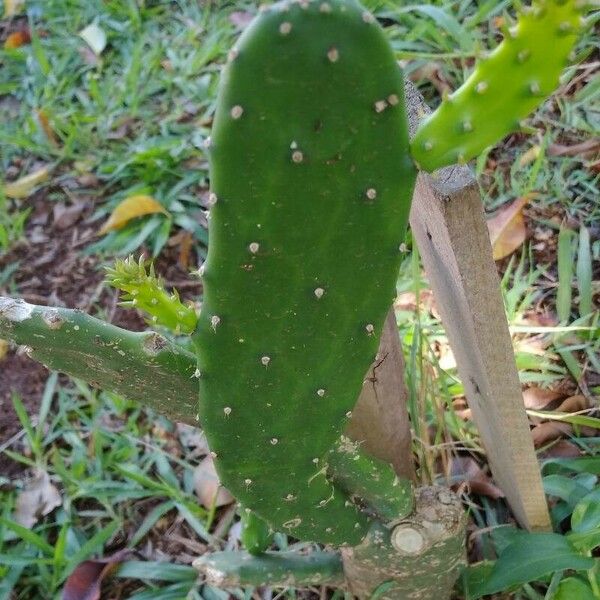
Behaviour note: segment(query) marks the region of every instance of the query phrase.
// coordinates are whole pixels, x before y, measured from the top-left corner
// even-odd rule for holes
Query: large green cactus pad
[[[515,27],[509,29],[504,40],[489,57],[480,61],[472,74],[458,90],[446,98],[439,107],[418,129],[411,146],[412,155],[422,169],[432,171],[441,167],[470,160],[519,126],[519,122],[535,109],[557,86],[560,74],[566,65],[582,25],[582,15],[585,4],[578,0],[536,0],[531,7],[524,10]]]
[[[31,356],[51,368],[87,381],[100,388],[115,392],[129,399],[138,401],[178,421],[196,425],[196,403],[197,395],[196,360],[192,354],[158,334],[150,331],[137,333],[125,330],[75,310],[32,305],[21,300],[0,296],[0,336],[27,346]]]
[[[381,328],[392,300],[415,175],[408,149],[402,75],[384,35],[372,16],[353,0],[280,3],[261,13],[240,39],[223,74],[210,146],[212,198],[209,251],[204,273],[204,302],[195,337],[201,374],[200,413],[222,481],[242,502],[276,528],[301,538],[336,544],[357,543],[367,531],[368,520],[327,480],[325,454],[339,436],[361,389],[363,377],[376,353]]]

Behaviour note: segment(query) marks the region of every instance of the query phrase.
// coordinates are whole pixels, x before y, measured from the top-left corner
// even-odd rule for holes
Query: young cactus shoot
[[[457,91],[445,98],[440,106],[419,128],[411,144],[412,155],[420,168],[430,171],[449,165],[468,161],[512,131],[519,129],[519,122],[535,109],[557,86],[560,74],[566,65],[582,26],[585,3],[578,0],[535,0],[531,7],[523,7],[516,25],[507,29],[505,39],[490,56],[479,61],[473,73]]]

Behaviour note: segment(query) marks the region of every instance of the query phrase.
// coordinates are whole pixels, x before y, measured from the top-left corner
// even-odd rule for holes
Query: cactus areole
[[[262,12],[241,36],[223,72],[210,144],[211,186],[215,201],[210,214],[210,247],[204,270],[204,301],[195,337],[200,369],[200,415],[223,482],[241,501],[275,528],[299,538],[333,544],[358,543],[367,532],[368,520],[327,478],[326,454],[341,434],[360,391],[363,379],[376,352],[382,325],[393,298],[416,172],[410,157],[403,93],[403,78],[387,40],[373,17],[354,1],[332,0],[325,2],[282,3]]]

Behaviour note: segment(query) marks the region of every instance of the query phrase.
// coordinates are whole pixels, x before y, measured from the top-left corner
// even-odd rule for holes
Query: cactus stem
[[[291,32],[292,28],[292,24],[287,21],[285,21],[281,23],[279,27],[279,31],[281,35],[287,35]]]
[[[231,116],[234,120],[240,119],[243,114],[244,110],[242,106],[238,105],[234,105],[236,106],[233,106],[230,112]]]

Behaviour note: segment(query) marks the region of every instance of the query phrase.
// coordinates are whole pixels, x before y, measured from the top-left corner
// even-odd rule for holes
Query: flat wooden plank
[[[495,264],[493,258],[481,200],[476,182],[468,168],[463,166],[444,169],[431,176],[420,174],[416,184],[410,222],[456,361],[467,399],[487,453],[492,472],[520,524],[528,529],[541,530],[550,529],[550,520],[542,484],[539,466],[531,438]],[[412,87],[408,85],[407,92],[411,125],[412,129],[426,111],[421,98]]]
[[[356,441],[362,442],[363,448],[371,455],[392,464],[398,476],[407,479],[414,479],[414,462],[412,447],[411,431],[407,407],[408,392],[404,380],[404,362],[397,324],[393,308],[386,319],[376,359],[365,378],[361,394],[353,411],[352,418],[346,430],[347,435]]]

